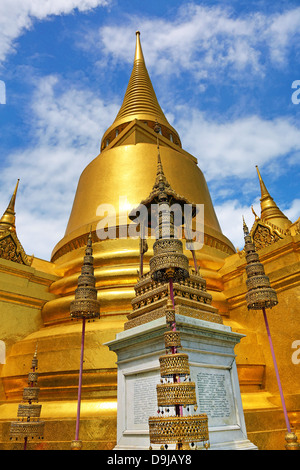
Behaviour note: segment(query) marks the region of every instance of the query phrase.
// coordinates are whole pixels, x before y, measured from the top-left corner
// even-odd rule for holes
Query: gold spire
[[[159,104],[148,73],[145,62],[140,40],[140,32],[136,31],[136,44],[133,68],[123,102],[114,122],[110,128],[105,133],[102,139],[101,149],[106,146],[106,142],[111,142],[116,136],[116,131],[118,130],[117,134],[130,122],[136,119],[146,122],[153,128],[157,120],[162,127],[162,134],[169,138],[172,133],[172,139],[180,144],[180,138],[176,131],[168,122]]]
[[[284,231],[287,230],[292,223],[283,213],[278,207],[269,193],[263,181],[259,170],[257,164],[256,167],[260,184],[261,192],[261,219],[271,223]]]
[[[140,37],[140,31],[136,31],[136,47],[134,61],[135,62],[139,60],[143,61],[145,63],[144,58],[141,46]]]
[[[15,223],[15,201],[19,183],[19,178],[16,185],[16,186],[8,206],[0,220],[0,232],[6,231],[7,230],[14,231],[16,230]]]
[[[248,293],[247,291],[246,298],[247,308],[257,310],[264,308],[273,308],[278,302],[276,292],[270,285],[269,277],[265,273],[263,264],[259,261],[259,257],[253,240],[247,226],[243,218],[243,225],[245,244],[245,251],[247,264],[246,269],[247,278],[246,282]]]

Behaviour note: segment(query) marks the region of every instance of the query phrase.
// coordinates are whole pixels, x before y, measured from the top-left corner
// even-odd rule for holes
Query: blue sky
[[[222,230],[237,248],[243,246],[242,213],[251,228],[253,222],[252,203],[258,214],[260,192],[255,166],[258,165],[267,187],[278,205],[293,222],[300,216],[299,174],[300,170],[300,104],[292,103],[293,82],[300,79],[300,6],[298,1],[190,1],[52,0],[0,0],[0,212],[4,212],[18,177],[20,182],[17,204],[17,233],[27,253],[49,260],[52,249],[63,236],[71,209],[79,177],[86,165],[98,155],[101,136],[113,121],[122,102],[132,68],[135,44],[135,31],[140,29],[143,50],[148,70],[160,104],[170,122],[179,132],[184,149],[195,156],[206,178]]]

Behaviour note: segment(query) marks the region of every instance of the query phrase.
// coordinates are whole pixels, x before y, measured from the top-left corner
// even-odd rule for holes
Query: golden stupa
[[[247,335],[236,349],[239,376],[248,436],[260,449],[274,449],[284,446],[284,422],[273,369],[260,313],[247,311],[245,299],[246,260],[243,252],[236,252],[232,244],[221,232],[204,176],[197,164],[197,159],[182,149],[179,134],[168,122],[158,102],[149,77],[137,31],[134,64],[124,100],[114,122],[103,135],[100,154],[86,167],[80,178],[65,235],[54,248],[50,262],[26,255],[16,234],[14,209],[16,190],[0,222],[0,274],[1,340],[5,342],[6,360],[0,367],[0,449],[9,449],[9,424],[14,417],[25,384],[32,353],[37,341],[39,345],[39,371],[40,401],[43,405],[41,418],[45,421],[44,444],[45,449],[69,449],[74,435],[76,415],[81,323],[70,319],[70,305],[74,298],[88,237],[92,232],[95,279],[101,308],[101,319],[86,325],[86,332],[81,413],[81,432],[84,449],[112,449],[116,441],[117,377],[116,355],[104,344],[114,339],[117,332],[122,331],[131,307],[140,261],[139,241],[125,236],[129,220],[128,215],[151,191],[156,173],[158,139],[163,168],[169,182],[176,192],[195,204],[204,204],[204,247],[196,253],[201,272],[206,281],[208,293],[212,296],[212,306],[217,308],[225,324]],[[300,330],[297,320],[300,272],[299,266],[300,228],[299,220],[293,224],[285,217],[269,194],[260,176],[262,216],[256,216],[251,233],[272,285],[277,291],[279,304],[272,312],[271,326],[275,345],[279,350],[283,387],[287,392],[286,400],[293,424],[298,429],[300,381],[299,366],[292,361],[292,343],[300,338]],[[107,228],[116,231],[116,239],[98,240],[97,229],[104,203],[117,209]],[[145,271],[152,255],[152,240],[148,239],[149,249],[144,256]],[[192,267],[193,263],[191,252],[185,251]],[[157,135],[154,129],[158,122],[161,132]]]

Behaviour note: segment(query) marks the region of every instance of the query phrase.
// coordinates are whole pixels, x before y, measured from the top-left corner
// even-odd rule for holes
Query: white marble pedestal
[[[234,347],[244,335],[232,332],[230,327],[177,314],[176,319],[177,328],[181,334],[182,351],[188,354],[192,381],[195,381],[198,406],[197,413],[206,412],[208,417],[210,448],[214,450],[243,450],[258,449],[247,438],[244,416],[241,399],[235,359]],[[109,348],[117,354],[118,378],[117,444],[114,450],[148,450],[150,444],[148,426],[148,417],[157,415],[156,386],[160,382],[159,356],[165,353],[163,332],[167,330],[164,317],[139,326],[126,330],[116,335],[116,340],[106,343]]]

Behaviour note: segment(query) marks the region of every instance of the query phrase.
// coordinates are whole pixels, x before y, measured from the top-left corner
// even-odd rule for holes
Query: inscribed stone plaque
[[[135,430],[136,429],[148,429],[148,417],[157,415],[157,401],[156,386],[159,382],[159,375],[153,375],[153,373],[144,373],[142,374],[137,374],[127,377],[126,384],[127,418],[127,429]]]
[[[231,379],[229,370],[213,369],[215,370],[205,369],[197,372],[196,379],[196,386],[199,409],[207,414],[209,426],[214,426],[231,425],[236,424],[236,416],[234,404],[233,391]]]

